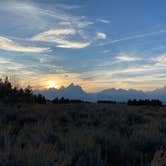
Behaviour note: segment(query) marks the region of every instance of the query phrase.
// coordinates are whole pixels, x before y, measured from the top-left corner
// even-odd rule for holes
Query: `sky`
[[[6,0],[0,2],[0,75],[15,75],[19,85],[24,86],[30,85],[35,89],[46,89],[50,83],[55,82],[57,88],[74,83],[81,86],[88,92],[94,92],[109,88],[139,89],[145,91],[161,87],[166,85],[166,14],[165,10],[166,0],[86,0]]]

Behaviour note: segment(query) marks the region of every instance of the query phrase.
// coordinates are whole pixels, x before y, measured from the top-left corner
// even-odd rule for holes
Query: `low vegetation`
[[[39,104],[30,105],[26,103],[12,106],[0,105],[0,165],[14,165],[49,166],[53,165],[62,166],[150,166],[156,151],[166,147],[166,107],[136,106],[130,106],[123,104],[88,104],[83,103],[65,104],[47,104],[43,105]]]

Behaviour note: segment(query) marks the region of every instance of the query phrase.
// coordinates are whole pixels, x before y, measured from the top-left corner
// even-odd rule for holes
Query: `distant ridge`
[[[67,87],[63,87],[63,85],[60,89],[52,88],[51,88],[47,90],[37,90],[33,91],[36,93],[40,93],[46,97],[46,98],[51,100],[57,97],[60,98],[62,97],[72,99],[78,99],[86,101],[108,100],[112,100],[116,101],[125,102],[129,100],[130,99],[158,99],[164,102],[166,102],[166,86],[165,86],[162,88],[161,88],[146,92],[139,90],[131,89],[127,90],[123,89],[116,89],[114,88],[102,90],[102,91],[94,93],[88,93],[83,90],[82,87],[73,83],[72,83]]]

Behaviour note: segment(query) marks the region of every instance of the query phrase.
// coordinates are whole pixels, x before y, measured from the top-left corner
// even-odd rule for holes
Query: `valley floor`
[[[158,150],[166,148],[166,107],[134,106],[106,104],[65,104],[27,105],[19,105],[11,107],[0,106],[0,165],[5,166],[9,165],[28,166],[49,166],[53,165],[62,166],[150,166],[154,155]]]

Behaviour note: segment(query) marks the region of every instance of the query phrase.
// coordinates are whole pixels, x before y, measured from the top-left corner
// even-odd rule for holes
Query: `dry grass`
[[[45,105],[22,105],[11,107],[0,106],[0,165],[4,166],[11,165],[21,165],[49,166],[53,165],[62,166],[133,166],[150,166],[150,164],[156,151],[166,146],[166,107],[129,106],[125,105],[97,104],[60,104],[58,105],[49,104]]]

